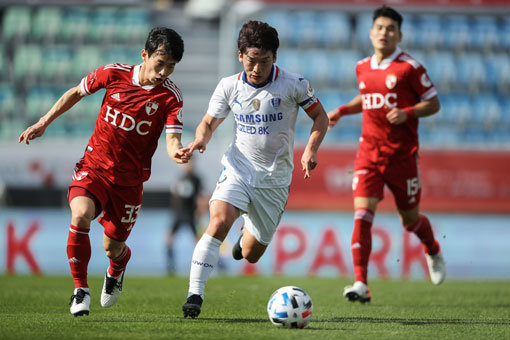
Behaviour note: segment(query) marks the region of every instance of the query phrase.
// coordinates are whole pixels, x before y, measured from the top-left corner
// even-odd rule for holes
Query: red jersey
[[[407,54],[397,48],[393,54],[378,64],[376,56],[368,57],[357,63],[356,70],[357,78],[361,96],[362,104],[363,119],[359,155],[376,162],[388,158],[410,156],[418,150],[418,119],[413,117],[408,118],[405,122],[399,125],[390,124],[385,115],[394,107],[402,109],[414,105],[423,100],[427,100],[437,95],[436,91],[426,72],[425,68]]]
[[[146,181],[150,176],[151,160],[158,144],[158,140],[165,126],[167,133],[182,133],[182,110],[183,100],[181,90],[168,78],[160,85],[143,86],[139,84],[140,65],[110,64],[99,68],[86,76],[81,82],[81,90],[84,95],[89,95],[105,87],[106,92],[95,126],[94,132],[90,138],[84,156],[77,165],[78,169],[84,167],[91,169],[114,184],[125,186],[134,186]]]

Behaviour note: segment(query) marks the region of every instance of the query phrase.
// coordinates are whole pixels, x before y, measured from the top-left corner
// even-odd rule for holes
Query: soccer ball
[[[285,286],[275,291],[270,298],[267,307],[268,315],[270,320],[275,326],[285,328],[304,328],[311,320],[313,309],[312,301],[309,295],[301,288],[293,286]]]

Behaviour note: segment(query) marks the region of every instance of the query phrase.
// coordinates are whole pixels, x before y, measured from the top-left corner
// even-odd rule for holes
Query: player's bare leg
[[[268,246],[259,242],[246,228],[242,228],[243,232],[237,242],[234,246],[232,250],[233,255],[234,259],[239,260],[243,258],[252,263],[256,263],[261,257],[264,253]]]

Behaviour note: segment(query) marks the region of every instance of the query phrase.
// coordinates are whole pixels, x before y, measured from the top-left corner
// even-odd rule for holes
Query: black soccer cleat
[[[235,260],[239,260],[243,259],[242,250],[240,243],[241,239],[243,235],[241,234],[237,241],[234,245],[232,249],[232,255]]]
[[[190,317],[191,319],[197,318],[201,311],[201,306],[203,302],[203,299],[199,296],[201,295],[194,294],[188,297],[186,303],[182,307],[184,318]]]

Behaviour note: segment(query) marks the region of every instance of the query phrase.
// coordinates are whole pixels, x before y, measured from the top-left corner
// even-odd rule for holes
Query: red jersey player
[[[354,209],[354,227],[351,243],[351,249],[354,263],[355,283],[344,288],[344,296],[350,301],[369,302],[371,297],[367,282],[367,270],[371,247],[371,228],[374,215],[378,203],[383,197],[383,190],[385,183],[393,193],[401,220],[406,230],[415,233],[424,245],[427,262],[431,279],[434,284],[440,284],[445,278],[445,267],[439,244],[434,238],[429,219],[418,212],[421,192],[418,162],[418,119],[436,113],[440,106],[436,91],[423,66],[397,47],[402,38],[401,30],[402,16],[392,8],[384,6],[375,10],[369,35],[376,54],[360,61],[356,67],[356,71],[360,94],[350,102],[328,113],[331,128],[335,125],[340,117],[347,114],[363,112],[363,121],[358,153],[355,162],[355,169],[353,183]]]
[[[75,316],[88,315],[90,310],[90,298],[87,280],[87,268],[91,253],[89,237],[90,222],[102,212],[99,222],[104,226],[103,246],[110,263],[106,273],[101,298],[101,306],[110,307],[116,302],[121,293],[125,267],[131,256],[131,250],[125,243],[134,225],[141,206],[143,182],[149,178],[152,158],[162,131],[166,130],[166,144],[169,157],[178,163],[187,163],[188,157],[181,144],[182,122],[182,94],[175,84],[168,78],[182,57],[184,48],[182,38],[174,30],[166,28],[154,28],[149,34],[141,54],[143,61],[140,65],[111,64],[101,67],[87,75],[79,85],[67,91],[43,117],[20,135],[19,142],[27,142],[41,136],[52,121],[75,105],[81,98],[103,88],[106,92],[93,133],[86,148],[84,156],[76,165],[72,183],[69,188],[68,197],[72,215],[67,245],[67,252],[75,287],[71,300],[70,312]]]

